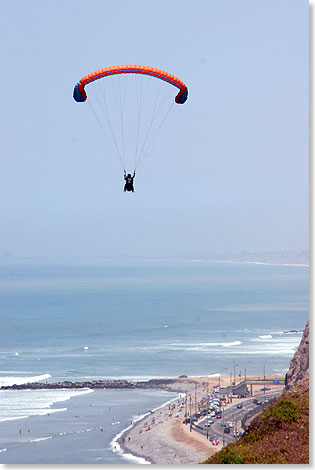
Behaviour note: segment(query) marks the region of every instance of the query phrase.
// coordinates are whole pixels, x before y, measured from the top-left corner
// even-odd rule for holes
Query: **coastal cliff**
[[[309,321],[308,321],[305,328],[300,344],[291,362],[289,370],[286,375],[285,380],[285,391],[289,390],[295,387],[308,387],[309,381]]]
[[[309,322],[307,322],[300,344],[291,362],[290,367],[285,379],[285,389],[280,398],[271,405],[252,421],[247,430],[237,443],[229,445],[205,461],[204,464],[309,464]]]

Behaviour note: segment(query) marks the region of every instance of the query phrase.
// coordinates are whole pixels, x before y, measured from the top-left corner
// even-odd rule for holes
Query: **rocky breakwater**
[[[0,389],[3,390],[26,390],[49,389],[81,389],[85,388],[96,389],[126,389],[135,388],[136,384],[135,382],[124,380],[99,380],[95,381],[82,381],[74,382],[68,381],[47,383],[33,382],[34,383],[15,384],[8,386],[2,386]]]
[[[174,378],[173,379],[153,379],[146,381],[133,381],[121,379],[119,380],[105,380],[83,381],[79,381],[73,382],[69,381],[55,382],[47,382],[43,383],[39,382],[26,383],[22,384],[15,384],[8,386],[4,386],[0,387],[0,390],[26,390],[49,389],[81,389],[85,388],[96,389],[132,389],[136,388],[147,389],[157,388],[172,391],[171,385],[179,383],[183,380]]]
[[[287,391],[297,387],[301,389],[305,388],[308,389],[309,385],[309,321],[308,321],[305,328],[300,344],[291,362],[289,370],[286,375],[285,380],[285,391]]]

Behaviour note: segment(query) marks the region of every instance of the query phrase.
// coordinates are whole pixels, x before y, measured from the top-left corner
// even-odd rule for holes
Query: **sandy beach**
[[[189,424],[183,424],[185,415],[194,413],[200,404],[205,406],[207,394],[213,391],[213,387],[230,385],[231,377],[215,377],[191,377],[168,379],[157,379],[158,385],[147,389],[113,390],[96,390],[74,397],[64,402],[57,402],[43,415],[33,415],[24,419],[16,419],[0,422],[0,463],[7,464],[113,464],[151,463],[156,464],[198,464],[221,448],[221,442],[216,447],[202,434],[190,428]],[[252,387],[254,396],[263,395],[261,381]],[[15,390],[4,393],[17,395],[26,393],[31,397],[35,397],[33,390],[25,391]],[[251,381],[257,380],[257,376],[247,376],[248,389]],[[232,405],[241,400],[234,396]],[[283,386],[274,386],[269,386],[280,391]],[[186,403],[184,398],[186,394],[189,398]],[[131,424],[130,417],[135,420]]]
[[[221,441],[218,446],[214,446],[204,435],[194,430],[189,431],[191,426],[183,424],[185,413],[190,410],[185,409],[184,401],[180,395],[177,399],[153,412],[142,420],[137,422],[117,439],[117,448],[121,447],[123,451],[145,459],[149,463],[162,465],[167,464],[198,464],[223,447]],[[181,394],[186,393],[192,397],[192,413],[194,413],[197,405],[218,384],[218,377],[192,377],[179,379],[167,387]],[[260,390],[262,384],[253,385],[253,395],[258,396],[264,394]],[[230,377],[220,377],[220,386],[226,386],[230,384]],[[250,376],[247,380],[255,380],[258,376]],[[233,404],[241,400],[234,397]],[[280,386],[271,387],[278,391]]]

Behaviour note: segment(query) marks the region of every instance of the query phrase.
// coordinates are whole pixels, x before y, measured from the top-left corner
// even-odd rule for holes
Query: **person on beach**
[[[135,177],[135,170],[132,177],[130,173],[129,172],[127,176],[126,173],[126,172],[124,169],[124,179],[126,182],[124,188],[124,192],[128,191],[129,193],[130,191],[134,192],[134,190],[133,181]]]

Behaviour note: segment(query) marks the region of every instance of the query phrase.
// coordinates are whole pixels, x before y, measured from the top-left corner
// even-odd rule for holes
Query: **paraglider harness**
[[[133,180],[135,176],[135,170],[132,177],[130,173],[127,175],[126,176],[126,172],[124,169],[124,179],[126,182],[124,187],[124,191],[126,191],[130,192],[130,191],[134,192]]]

